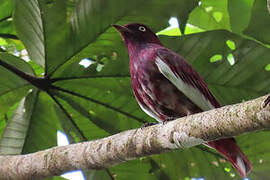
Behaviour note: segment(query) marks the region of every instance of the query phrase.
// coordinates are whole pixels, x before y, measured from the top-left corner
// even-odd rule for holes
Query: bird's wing
[[[195,104],[204,111],[220,107],[220,105],[217,100],[212,93],[211,93],[203,79],[200,76],[184,59],[184,58],[173,52],[167,49],[161,49],[156,52],[155,62],[160,72],[172,83],[184,94]]]
[[[205,111],[214,108],[221,107],[217,100],[210,91],[205,83],[198,73],[184,60],[184,58],[171,51],[167,49],[163,49],[158,51],[156,57],[155,62],[160,72],[172,83],[196,105]],[[209,146],[215,149],[230,161],[234,167],[239,172],[242,177],[246,177],[247,173],[251,171],[252,166],[247,158],[238,146],[233,138],[228,138],[215,141],[209,142],[205,145]]]

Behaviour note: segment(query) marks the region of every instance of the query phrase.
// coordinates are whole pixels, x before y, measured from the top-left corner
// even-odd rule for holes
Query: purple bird
[[[117,25],[113,25],[120,33],[129,53],[130,63],[130,71],[133,91],[139,105],[143,111],[160,122],[165,122],[196,113],[220,107],[219,103],[212,93],[211,93],[203,79],[199,75],[184,58],[163,46],[161,42],[155,34],[145,25],[137,23],[131,23],[123,26]],[[233,138],[224,139],[210,142],[204,144],[215,149],[227,159],[239,173],[242,177],[246,177],[247,173],[252,169],[250,162],[238,146]]]

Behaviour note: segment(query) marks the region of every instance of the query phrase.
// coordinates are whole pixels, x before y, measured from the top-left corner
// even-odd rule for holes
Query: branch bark
[[[74,144],[66,146],[56,147],[46,150],[26,155],[6,156],[0,156],[0,169],[1,179],[34,179],[47,177],[55,175],[59,175],[67,171],[79,169],[99,169],[106,168],[133,159],[144,156],[161,153],[180,148],[188,148],[205,142],[238,135],[249,132],[266,129],[270,129],[270,106],[263,107],[266,97],[266,95],[257,99],[234,105],[230,105],[217,109],[181,118],[170,122],[149,127],[130,130],[101,139],[92,141]]]

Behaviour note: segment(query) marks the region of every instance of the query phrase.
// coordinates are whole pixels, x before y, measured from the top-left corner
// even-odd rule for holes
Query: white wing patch
[[[244,162],[242,158],[240,157],[242,156],[237,156],[236,160],[237,164],[243,173],[246,174],[246,167]]]
[[[168,65],[165,63],[163,61],[160,57],[157,57],[156,60],[156,64],[160,72],[172,83],[186,96],[195,104],[204,111],[211,110],[209,109],[214,109],[214,106],[210,103],[208,99],[206,99],[204,95],[197,89],[192,86],[185,83],[181,78],[176,76]]]
[[[144,107],[138,100],[138,103],[141,109],[147,114],[151,117],[155,119],[159,122],[162,122],[160,118],[149,109]]]

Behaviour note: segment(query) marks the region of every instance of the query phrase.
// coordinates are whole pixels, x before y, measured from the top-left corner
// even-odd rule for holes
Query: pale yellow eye
[[[139,26],[139,30],[143,32],[147,31],[145,30],[147,29],[143,26]]]

